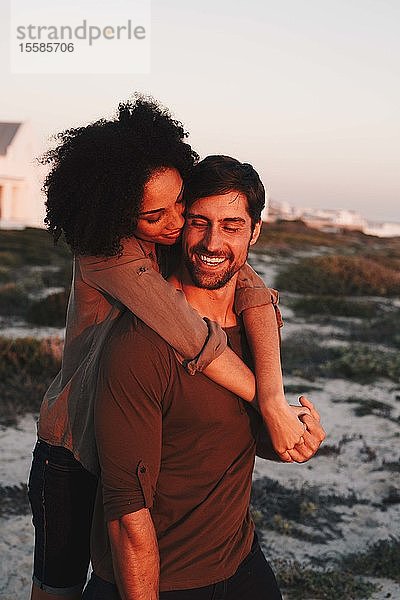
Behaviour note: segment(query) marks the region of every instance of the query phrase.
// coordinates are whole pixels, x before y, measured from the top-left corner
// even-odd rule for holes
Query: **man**
[[[254,410],[237,397],[200,374],[192,377],[185,371],[171,348],[152,330],[127,311],[116,325],[105,350],[96,411],[96,432],[102,475],[102,488],[94,520],[92,561],[94,574],[83,598],[137,600],[176,599],[277,600],[281,597],[275,578],[258,545],[249,511],[251,481],[256,449],[260,456],[271,455],[262,421]],[[257,241],[261,225],[260,217],[264,202],[264,189],[253,167],[227,157],[208,157],[197,166],[188,184],[186,224],[183,239],[183,260],[171,277],[171,283],[184,292],[188,300],[199,313],[224,327],[234,350],[249,361],[248,350],[233,306],[237,273],[246,260],[249,247]],[[307,460],[315,453],[325,435],[313,405],[302,396],[303,409],[297,409],[305,426],[304,443],[295,446],[293,458],[299,462]],[[279,344],[278,326],[275,320],[271,331],[265,332],[273,344]],[[270,376],[280,385],[280,368]],[[271,290],[271,310],[276,310],[276,297]],[[107,528],[102,513],[103,506]]]

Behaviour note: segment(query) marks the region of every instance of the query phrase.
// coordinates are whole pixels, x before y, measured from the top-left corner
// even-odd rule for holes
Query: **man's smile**
[[[211,256],[201,253],[202,254],[196,253],[195,252],[195,256],[203,263],[208,266],[215,267],[213,266],[218,266],[225,262],[226,258],[225,256],[219,257]]]

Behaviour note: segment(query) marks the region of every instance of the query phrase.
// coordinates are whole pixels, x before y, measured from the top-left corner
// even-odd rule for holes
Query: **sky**
[[[151,66],[149,74],[47,74],[11,74],[9,62],[9,1],[0,0],[0,120],[29,120],[37,133],[41,150],[48,146],[50,135],[62,129],[112,115],[119,102],[127,99],[136,91],[149,93],[165,104],[190,132],[189,141],[202,157],[208,154],[227,154],[252,164],[260,174],[271,198],[297,206],[352,209],[370,219],[400,221],[400,34],[400,1],[394,0],[205,0],[196,3],[183,0],[153,0],[151,4]],[[124,2],[96,0],[112,16],[113,7]],[[67,0],[48,1],[50,12],[67,5]],[[94,0],[81,0],[82,7]]]

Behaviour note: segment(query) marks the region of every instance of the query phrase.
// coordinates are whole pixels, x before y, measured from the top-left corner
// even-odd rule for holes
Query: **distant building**
[[[380,237],[400,237],[400,223],[392,222],[388,222],[378,223],[370,222],[364,230],[367,235],[372,235]]]
[[[0,228],[14,229],[28,226],[43,227],[44,205],[40,190],[40,169],[35,164],[35,159],[37,151],[34,135],[28,122],[0,122]]]

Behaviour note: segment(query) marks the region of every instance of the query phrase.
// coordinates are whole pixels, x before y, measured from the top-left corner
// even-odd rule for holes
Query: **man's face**
[[[247,258],[249,246],[255,243],[259,235],[261,222],[257,224],[252,234],[251,219],[247,210],[247,200],[244,194],[234,190],[226,194],[201,198],[195,201],[187,210],[186,221],[183,234],[183,254],[186,266],[196,286],[212,290],[219,289],[224,286],[243,265]]]

